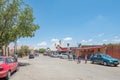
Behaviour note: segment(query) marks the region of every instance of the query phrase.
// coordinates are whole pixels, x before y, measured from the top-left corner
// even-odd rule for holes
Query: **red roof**
[[[90,47],[80,48],[77,49],[84,50],[88,50],[97,49],[101,48],[99,49],[104,48],[106,48],[106,46],[98,46],[94,47]]]
[[[65,46],[64,48],[59,45],[55,48],[57,48],[57,51],[68,51],[68,50]]]

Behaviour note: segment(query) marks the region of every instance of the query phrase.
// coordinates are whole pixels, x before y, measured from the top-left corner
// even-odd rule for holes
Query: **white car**
[[[50,56],[55,58],[59,57],[59,54],[55,53],[53,54],[50,55]]]
[[[64,53],[62,53],[58,56],[63,59],[68,59],[68,54]]]

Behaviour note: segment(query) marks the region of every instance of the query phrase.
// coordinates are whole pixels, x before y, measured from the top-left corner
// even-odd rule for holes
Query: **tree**
[[[6,46],[10,44],[12,42],[13,42],[22,37],[33,37],[35,32],[39,27],[38,25],[34,23],[34,19],[35,19],[33,15],[33,12],[31,7],[23,2],[23,0],[0,0],[0,49],[2,49],[2,46]]]
[[[39,50],[35,49],[37,50],[34,50],[34,53],[39,53]]]
[[[28,46],[22,46],[20,47],[22,48],[17,51],[18,55],[22,57],[24,55],[28,56],[26,55],[30,54],[31,51]]]
[[[42,48],[40,50],[39,48],[39,53],[43,53],[46,52],[46,49]]]

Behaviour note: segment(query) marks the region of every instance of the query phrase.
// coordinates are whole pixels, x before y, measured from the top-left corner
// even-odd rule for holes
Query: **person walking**
[[[85,56],[85,65],[87,62],[87,53]]]
[[[70,51],[68,54],[68,60],[70,60]]]
[[[79,55],[78,58],[77,64],[81,63],[81,57]]]
[[[73,53],[73,58],[74,62],[76,58],[76,54],[74,53]]]
[[[18,60],[18,55],[19,54],[15,53],[14,58],[17,63]]]

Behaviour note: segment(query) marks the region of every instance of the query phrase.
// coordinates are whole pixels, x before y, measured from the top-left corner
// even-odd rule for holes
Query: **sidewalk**
[[[24,66],[29,65],[28,56],[22,58],[18,58],[19,66]]]

